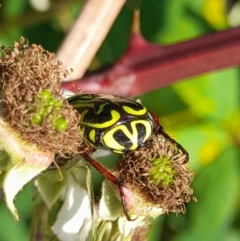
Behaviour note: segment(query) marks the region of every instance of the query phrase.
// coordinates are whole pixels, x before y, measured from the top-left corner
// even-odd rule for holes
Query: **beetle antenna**
[[[162,127],[159,131],[160,135],[161,134],[168,140],[172,143],[176,145],[178,149],[180,149],[182,152],[186,157],[186,158],[183,163],[184,164],[188,162],[189,160],[189,155],[185,148],[183,148],[183,146],[179,143],[176,141],[166,133],[163,129]]]

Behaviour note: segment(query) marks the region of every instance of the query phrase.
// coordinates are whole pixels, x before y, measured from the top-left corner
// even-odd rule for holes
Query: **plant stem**
[[[240,27],[204,36],[191,40],[167,46],[159,46],[147,42],[138,34],[133,34],[127,51],[119,61],[111,69],[100,71],[96,71],[86,75],[84,78],[75,80],[67,83],[62,83],[63,88],[71,90],[73,85],[87,93],[102,93],[115,94],[125,96],[134,96],[142,94],[176,82],[180,80],[188,78],[208,72],[226,68],[239,66],[240,62]]]

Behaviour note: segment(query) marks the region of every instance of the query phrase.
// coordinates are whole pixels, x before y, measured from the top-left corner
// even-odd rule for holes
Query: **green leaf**
[[[235,212],[235,205],[237,201],[239,189],[238,154],[239,154],[237,150],[233,148],[229,148],[224,151],[217,159],[215,162],[210,165],[205,167],[196,177],[193,185],[198,202],[193,204],[193,202],[188,208],[188,210],[191,214],[190,224],[192,228],[188,227],[188,231],[184,232],[177,238],[173,241],[186,241],[199,240],[199,236],[203,241],[212,241],[216,240],[221,241],[226,241],[226,232],[230,231],[230,222]]]
[[[239,106],[239,71],[236,69],[229,69],[227,70],[221,71],[210,74],[204,75],[186,82],[182,82],[173,86],[175,90],[184,101],[189,105],[191,110],[194,114],[200,118],[204,118],[206,117],[217,120],[226,118],[230,114]]]
[[[161,89],[150,92],[152,93],[145,94],[140,97],[140,99],[143,105],[145,105],[148,109],[152,111],[156,114],[160,116],[160,118],[165,115],[173,115],[174,113],[184,111],[188,108],[186,104],[181,100],[181,96],[179,97],[178,93],[177,93],[170,87],[166,87]]]
[[[104,181],[102,187],[102,196],[100,200],[99,207],[99,216],[104,220],[114,220],[122,214],[123,214],[123,209],[121,201],[120,201],[116,195],[116,190],[113,190],[113,187],[114,188],[112,184],[106,181]]]
[[[23,189],[18,195],[15,202],[17,207],[18,207],[18,212],[20,215],[20,221],[18,222],[14,219],[11,213],[7,210],[6,203],[1,200],[0,205],[0,240],[3,241],[25,241],[29,239],[29,221],[31,218],[32,212],[31,214],[32,206],[32,184],[30,183],[26,185],[25,185]]]
[[[1,241],[24,241],[28,240],[29,233],[27,232],[29,231],[27,226],[26,226],[24,222],[20,221],[21,222],[16,222],[11,215],[10,216],[8,212],[6,212],[6,207],[3,205],[1,205],[0,208],[1,218],[0,225]]]
[[[228,139],[226,133],[221,129],[217,126],[212,123],[203,123],[198,125],[188,126],[180,129],[175,131],[176,132],[169,131],[170,136],[174,137],[189,153],[190,162],[193,169],[198,170],[204,166],[210,164],[215,161],[215,160],[228,144]]]
[[[203,5],[203,1],[201,0],[191,1],[187,0],[170,0],[166,1],[152,0],[146,1],[141,1],[140,12],[141,26],[141,30],[145,38],[151,41],[158,43],[170,43],[180,41],[194,37],[203,33],[210,29],[199,16],[200,16]]]

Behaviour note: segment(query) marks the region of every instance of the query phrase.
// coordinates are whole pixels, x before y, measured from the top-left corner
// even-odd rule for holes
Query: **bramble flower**
[[[67,189],[64,200],[63,204],[60,210],[57,215],[56,220],[52,228],[53,231],[57,237],[61,240],[66,240],[70,241],[79,240],[86,240],[90,233],[92,227],[93,221],[93,216],[90,199],[87,190],[80,185],[74,177],[73,175],[68,175],[67,182]]]
[[[0,114],[0,141],[1,153],[5,153],[5,159],[0,159],[2,185],[5,193],[7,205],[17,220],[18,218],[17,212],[12,200],[18,192],[25,184],[44,170],[53,162],[56,154],[64,155],[76,153],[79,146],[82,140],[78,125],[79,120],[79,116],[64,99],[60,87],[61,80],[69,74],[69,71],[62,70],[62,63],[55,60],[55,55],[34,44],[29,46],[23,37],[19,42],[15,42],[12,48],[1,47],[0,70],[0,92],[1,100],[0,105],[1,109]]]

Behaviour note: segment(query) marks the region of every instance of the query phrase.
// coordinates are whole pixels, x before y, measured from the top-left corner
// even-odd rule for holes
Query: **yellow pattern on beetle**
[[[81,114],[80,124],[86,126],[97,128],[101,129],[106,128],[113,125],[120,119],[120,115],[117,111],[113,110],[111,112],[111,118],[112,116],[111,120],[107,121],[103,123],[91,123],[84,121],[84,118],[85,116],[88,112],[88,110],[84,111]]]
[[[147,109],[143,106],[143,109],[141,110],[133,110],[131,107],[127,106],[123,106],[123,108],[126,112],[127,113],[131,114],[132,115],[140,115],[138,116],[146,114],[147,113]]]
[[[96,131],[94,129],[90,131],[89,136],[90,140],[95,143],[96,141]]]
[[[152,128],[151,124],[147,121],[143,120],[135,120],[137,121],[132,121],[131,124],[132,134],[129,130],[124,124],[119,125],[108,131],[104,134],[102,139],[103,139],[104,144],[114,151],[113,152],[122,154],[126,152],[125,147],[117,142],[117,141],[114,137],[115,132],[121,130],[131,142],[132,144],[128,151],[132,151],[138,148],[139,147],[138,138],[138,131],[136,127],[137,124],[142,124],[145,128],[146,132],[143,142],[145,142],[150,136],[152,132]]]

